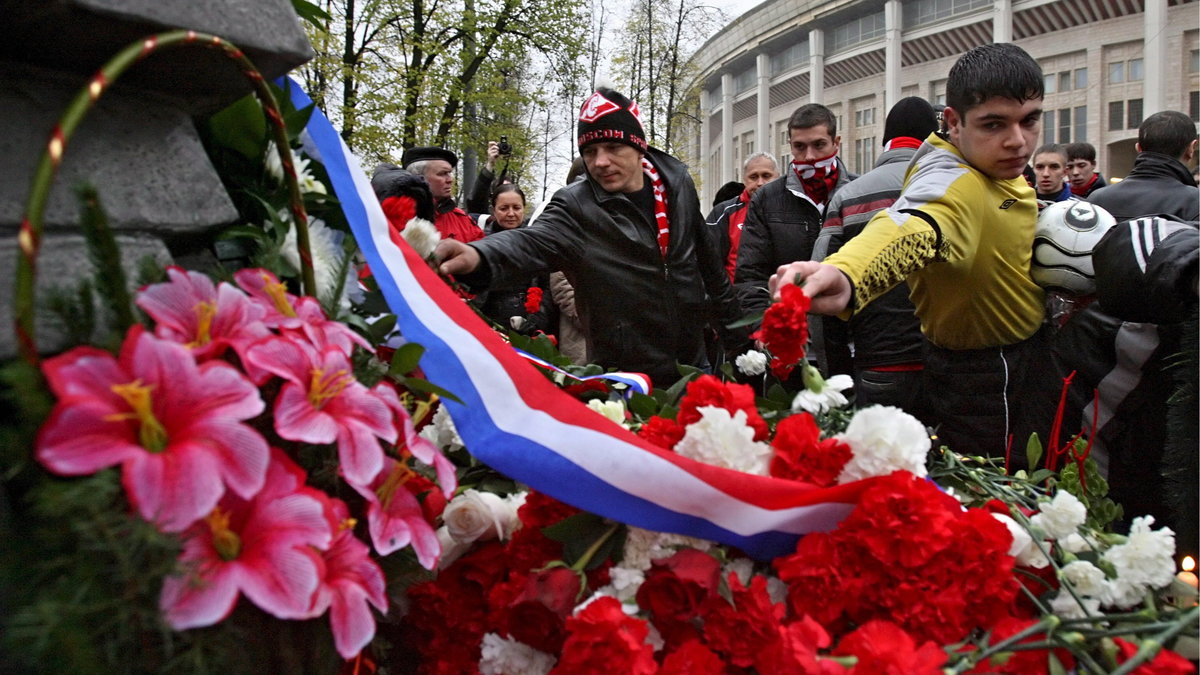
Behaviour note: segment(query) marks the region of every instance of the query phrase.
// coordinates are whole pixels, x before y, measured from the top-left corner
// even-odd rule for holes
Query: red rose
[[[577,572],[562,566],[534,573],[527,578],[523,589],[509,605],[506,614],[507,633],[514,639],[547,653],[557,653],[562,646],[565,636],[565,620],[575,605],[580,589],[580,578]]]
[[[623,611],[620,601],[611,597],[602,597],[592,602],[576,615],[566,620],[567,637],[557,664],[550,673],[560,675],[594,674],[609,675],[616,673],[635,675],[651,675],[657,671],[657,664],[653,656],[653,648],[645,642],[650,630],[645,622],[628,616]]]
[[[527,314],[533,314],[539,311],[543,300],[543,289],[539,287],[531,287],[527,289],[524,307]]]
[[[735,574],[730,574],[729,581],[733,605],[720,596],[707,601],[702,611],[704,623],[704,635],[710,647],[727,658],[733,665],[744,668],[753,665],[757,656],[779,638],[783,606],[773,605],[766,591],[766,578],[762,576],[753,577],[749,588],[743,587]]]
[[[659,447],[670,450],[685,436],[685,428],[673,420],[655,415],[648,419],[638,431],[638,435],[642,438]]]
[[[649,613],[652,621],[669,645],[680,644],[688,639],[698,637],[693,622],[702,603],[715,596],[720,576],[720,563],[710,555],[695,549],[683,549],[670,557],[654,562],[636,596],[638,605]]]
[[[748,385],[733,383],[724,383],[714,376],[703,375],[688,383],[685,395],[681,402],[677,420],[683,428],[701,419],[698,408],[708,406],[718,407],[729,411],[731,415],[740,410],[746,413],[746,424],[755,430],[754,441],[764,441],[769,435],[768,426],[758,411],[754,389]]]
[[[723,675],[726,671],[726,665],[716,654],[697,640],[691,640],[684,643],[677,649],[666,656],[659,671],[659,675]]]
[[[941,665],[948,659],[945,651],[932,641],[926,641],[918,647],[912,637],[895,624],[880,620],[874,620],[863,625],[842,639],[833,654],[855,656],[858,660],[851,673],[878,675],[941,675]]]
[[[770,465],[770,474],[775,477],[810,483],[822,487],[832,486],[845,465],[852,456],[852,451],[848,445],[832,438],[823,440],[819,438],[821,431],[811,414],[806,412],[786,417],[777,424],[775,438],[772,443],[775,453]]]
[[[762,342],[773,357],[771,365],[773,371],[780,377],[786,377],[792,367],[804,358],[806,344],[808,340],[807,315],[812,302],[799,286],[788,283],[781,286],[780,293],[780,300],[770,305],[766,311],[760,329],[751,336]]]
[[[1196,672],[1189,661],[1171,650],[1163,648],[1156,654],[1152,660],[1139,666],[1132,671],[1132,675],[1187,675]],[[1113,638],[1119,650],[1118,663],[1123,664],[1137,654],[1138,646],[1120,638]]]

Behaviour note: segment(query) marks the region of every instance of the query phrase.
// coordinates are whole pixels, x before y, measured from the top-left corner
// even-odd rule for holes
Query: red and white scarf
[[[834,152],[828,156],[811,163],[807,162],[793,161],[791,165],[804,190],[805,194],[817,205],[824,205],[837,182],[839,170],[836,158],[838,153]]]
[[[1072,182],[1071,186],[1072,194],[1079,197],[1083,197],[1087,196],[1089,190],[1099,178],[1099,173],[1093,173],[1092,177],[1086,184],[1081,187],[1076,187]]]
[[[654,212],[657,229],[657,238],[662,256],[666,257],[669,240],[669,223],[667,209],[667,200],[665,186],[657,171],[650,161],[643,156],[641,161],[644,174],[651,182],[654,198]]]
[[[896,136],[884,144],[884,153],[894,149],[907,148],[919,148],[923,141],[917,138],[902,136]]]

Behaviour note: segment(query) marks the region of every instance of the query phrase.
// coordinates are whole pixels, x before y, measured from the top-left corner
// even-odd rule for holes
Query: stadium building
[[[806,102],[822,102],[837,115],[843,161],[857,174],[871,169],[880,151],[885,113],[899,99],[913,94],[944,105],[946,75],[957,56],[970,48],[990,42],[1016,42],[1039,62],[1045,75],[1044,142],[1086,141],[1097,147],[1099,167],[1106,177],[1124,176],[1132,165],[1137,128],[1145,116],[1161,110],[1179,110],[1200,121],[1200,7],[1192,0],[765,0],[710,38],[699,50],[701,130],[696,149],[704,203],[709,203],[715,190],[726,181],[740,180],[740,162],[752,152],[766,149],[786,164],[790,159],[786,124],[791,112]]]

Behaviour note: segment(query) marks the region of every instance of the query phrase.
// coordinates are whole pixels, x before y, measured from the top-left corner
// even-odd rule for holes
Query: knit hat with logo
[[[578,121],[578,145],[580,149],[590,144],[600,142],[614,142],[628,145],[642,152],[646,151],[648,147],[637,103],[617,92],[606,87],[600,87],[585,101],[581,108]]]

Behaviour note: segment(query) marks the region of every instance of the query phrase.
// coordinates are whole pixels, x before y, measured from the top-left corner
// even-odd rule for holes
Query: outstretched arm
[[[838,268],[830,264],[811,261],[798,261],[780,267],[769,279],[769,290],[773,299],[779,299],[781,285],[786,284],[803,282],[804,291],[813,301],[809,312],[827,315],[837,315],[847,310],[853,295],[853,287],[848,277]]]

